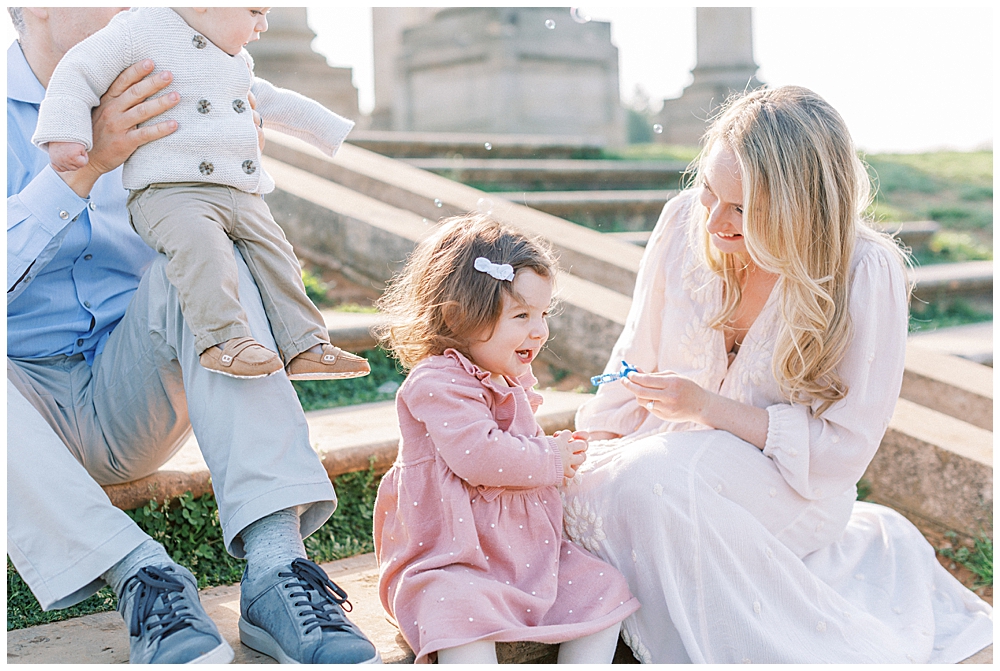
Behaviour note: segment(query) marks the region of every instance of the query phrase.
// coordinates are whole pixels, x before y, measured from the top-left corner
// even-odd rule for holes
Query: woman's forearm
[[[716,429],[727,431],[763,450],[767,439],[769,420],[769,415],[766,409],[753,406],[716,394],[709,392],[707,401],[700,414],[698,422]]]

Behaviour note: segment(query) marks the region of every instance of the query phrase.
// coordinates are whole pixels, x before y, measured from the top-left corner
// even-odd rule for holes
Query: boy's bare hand
[[[159,115],[178,104],[181,94],[174,92],[160,96],[155,96],[172,82],[172,73],[162,72],[152,77],[147,77],[154,69],[153,61],[146,59],[125,69],[112,84],[92,113],[93,125],[93,146],[89,153],[89,161],[82,169],[59,174],[78,195],[86,197],[99,177],[121,165],[139,146],[168,135],[176,130],[178,122],[171,120],[141,127],[137,126]]]
[[[84,144],[76,142],[49,142],[45,147],[49,155],[50,161],[55,171],[60,172],[65,172],[78,170],[87,164],[88,160],[86,149]]]

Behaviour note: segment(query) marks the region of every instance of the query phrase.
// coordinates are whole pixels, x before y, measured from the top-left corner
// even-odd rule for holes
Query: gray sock
[[[162,566],[175,563],[166,552],[162,545],[151,539],[147,539],[104,573],[102,577],[114,590],[116,594],[120,596],[125,582],[145,566]]]
[[[248,576],[252,579],[261,574],[276,568],[290,565],[295,558],[307,558],[301,536],[299,516],[295,509],[284,509],[271,514],[249,525],[241,534],[248,563]]]

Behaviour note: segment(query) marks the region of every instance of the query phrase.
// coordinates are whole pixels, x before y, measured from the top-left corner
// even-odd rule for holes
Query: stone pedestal
[[[392,99],[392,130],[588,136],[613,144],[624,143],[624,116],[619,100],[618,54],[610,39],[610,23],[595,21],[580,23],[573,20],[568,8],[451,8],[438,11],[430,21],[404,31],[397,67],[397,86]]]
[[[652,120],[663,127],[662,133],[654,135],[654,141],[672,144],[697,145],[707,127],[707,121],[730,94],[756,88],[763,84],[755,77],[758,67],[753,57],[752,16],[750,8],[728,7],[699,7],[696,11],[697,63],[692,71],[693,79],[680,98],[663,100],[663,109]]]
[[[393,124],[392,112],[398,76],[397,66],[402,46],[402,35],[406,29],[429,22],[441,8],[413,7],[372,7],[374,84],[374,93],[375,103],[371,118],[371,129],[376,130],[392,130]]]
[[[247,49],[254,58],[256,75],[278,86],[290,89],[316,100],[331,110],[349,119],[360,121],[357,90],[353,84],[351,68],[333,67],[328,65],[325,58],[311,49],[311,44],[317,35],[308,27],[306,8],[274,7],[268,14],[268,29],[259,40],[248,45]]]

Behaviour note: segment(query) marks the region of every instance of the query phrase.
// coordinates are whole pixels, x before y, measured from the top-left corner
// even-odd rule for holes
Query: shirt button
[[[96,210],[96,204],[92,201],[88,204],[88,208],[92,211]]]
[[[87,261],[91,260],[93,258],[91,254],[87,254],[82,258]]]
[[[58,215],[61,219],[65,220],[69,218],[69,214],[66,210],[61,210]]]
[[[91,306],[90,302],[85,300],[84,305],[86,308],[90,308]]]
[[[81,346],[84,344],[84,340],[82,339],[78,339],[76,342],[77,346]]]

